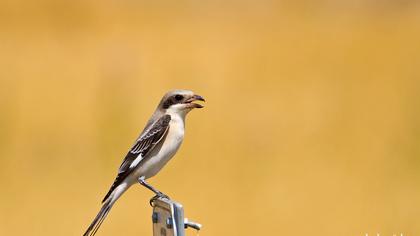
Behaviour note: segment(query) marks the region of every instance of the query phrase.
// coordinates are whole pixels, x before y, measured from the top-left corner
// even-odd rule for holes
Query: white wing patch
[[[136,167],[142,159],[143,159],[142,154],[139,154],[136,158],[130,165],[129,167],[130,169]]]

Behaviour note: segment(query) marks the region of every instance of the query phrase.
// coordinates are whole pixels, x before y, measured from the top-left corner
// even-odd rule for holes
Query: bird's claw
[[[169,196],[168,196],[165,194],[161,192],[158,192],[156,195],[149,200],[149,204],[153,207],[153,202],[158,199],[161,198],[167,199],[170,200]]]

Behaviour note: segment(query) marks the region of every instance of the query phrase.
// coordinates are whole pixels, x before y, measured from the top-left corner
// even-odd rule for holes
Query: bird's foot
[[[158,199],[160,198],[164,198],[170,200],[169,196],[168,196],[165,194],[161,192],[158,192],[155,196],[150,199],[149,203],[153,208],[153,202]]]

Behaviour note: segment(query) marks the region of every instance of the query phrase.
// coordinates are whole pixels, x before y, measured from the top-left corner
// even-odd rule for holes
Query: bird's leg
[[[139,178],[139,183],[153,192],[157,195],[163,197],[167,197],[167,196],[158,190],[156,189],[145,181],[144,176],[143,176]]]
[[[146,182],[144,176],[143,176],[138,179],[139,183],[150,190],[156,194],[157,195],[150,199],[150,204],[152,205],[151,203],[158,198],[163,198],[170,199],[167,195],[163,193],[156,189],[152,186]]]

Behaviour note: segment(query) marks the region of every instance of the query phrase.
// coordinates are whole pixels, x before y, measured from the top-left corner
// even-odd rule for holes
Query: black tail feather
[[[97,231],[103,222],[110,210],[113,204],[111,201],[108,201],[104,203],[101,209],[89,227],[83,235],[84,236],[91,236],[95,235]]]

